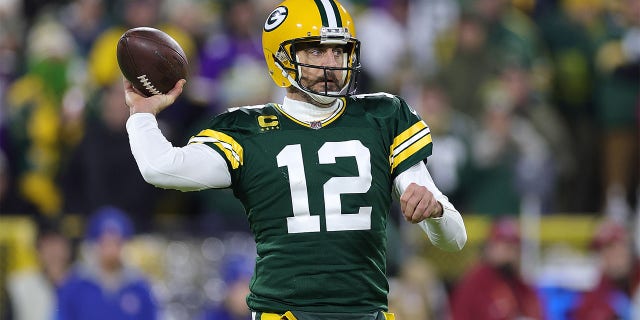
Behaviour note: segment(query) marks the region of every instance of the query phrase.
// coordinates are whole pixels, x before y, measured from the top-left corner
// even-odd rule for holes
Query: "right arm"
[[[130,109],[131,115],[127,122],[127,129],[129,136],[131,150],[141,173],[145,181],[158,187],[175,189],[183,191],[191,191],[212,188],[225,188],[231,185],[230,174],[225,160],[214,150],[203,144],[190,144],[183,147],[173,147],[169,141],[163,136],[158,126],[155,115],[173,103],[182,90],[184,83],[182,79],[167,95],[158,95],[146,98],[140,95],[133,90],[131,83],[125,80],[125,92],[126,102]]]

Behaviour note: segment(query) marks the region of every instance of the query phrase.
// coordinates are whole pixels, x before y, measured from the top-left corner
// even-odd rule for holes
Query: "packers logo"
[[[273,30],[279,26],[284,22],[287,17],[288,13],[288,9],[284,6],[280,6],[275,9],[274,9],[265,22],[264,26],[264,30],[268,32]]]
[[[273,115],[260,115],[262,116],[258,116],[257,120],[259,125],[260,126],[262,131],[270,130],[279,129],[279,122],[277,116]]]

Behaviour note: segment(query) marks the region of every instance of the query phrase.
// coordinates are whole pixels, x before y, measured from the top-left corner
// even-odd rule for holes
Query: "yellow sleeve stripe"
[[[396,168],[399,164],[419,150],[430,144],[432,141],[430,130],[423,121],[419,121],[411,127],[403,132],[394,139],[394,143],[390,148],[390,159],[391,171]]]
[[[212,143],[222,151],[225,155],[232,167],[232,169],[236,169],[243,164],[243,149],[241,145],[235,141],[232,137],[221,132],[208,129],[202,131],[197,135],[193,137],[189,140],[189,143]]]
[[[391,165],[391,169],[392,171],[401,163],[419,150],[430,144],[432,141],[431,135],[428,134],[410,146],[393,158]]]
[[[417,133],[426,128],[428,131],[428,127],[424,121],[418,121],[410,127],[395,137],[391,146],[391,154],[393,154],[393,151],[396,149],[403,143],[408,139],[413,136]]]

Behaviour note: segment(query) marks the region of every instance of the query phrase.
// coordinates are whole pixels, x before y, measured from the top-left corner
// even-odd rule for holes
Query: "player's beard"
[[[316,77],[315,79],[311,79],[302,72],[300,82],[305,88],[310,89],[316,93],[322,94],[326,94],[329,92],[335,92],[339,91],[342,86],[342,81],[339,81],[335,71],[324,70],[324,75]]]
[[[323,95],[327,92],[336,92],[340,90],[340,82],[337,78],[334,73],[326,72],[327,77],[319,77],[312,80],[307,77],[302,75],[300,79],[300,84],[303,85],[306,90],[310,90],[316,94]],[[320,103],[313,98],[309,93],[302,90],[294,86],[290,86],[286,89],[289,93],[293,93],[302,99],[302,101],[321,107],[326,107],[334,103],[324,104]],[[329,80],[326,86],[326,92],[325,91],[325,82]],[[318,86],[321,90],[316,90]]]
[[[318,79],[312,83],[314,84],[308,87],[310,88],[317,92],[327,94],[325,93],[331,92],[335,92],[339,91],[338,80],[334,77],[330,76],[330,77],[326,79],[324,78]]]

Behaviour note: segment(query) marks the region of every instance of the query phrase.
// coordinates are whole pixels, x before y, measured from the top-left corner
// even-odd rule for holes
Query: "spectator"
[[[198,64],[196,58],[196,44],[191,34],[182,29],[182,26],[164,20],[162,14],[162,0],[126,0],[117,3],[117,10],[121,19],[103,32],[96,38],[87,58],[88,79],[85,85],[94,90],[100,90],[111,85],[121,79],[122,75],[118,67],[116,55],[117,43],[124,32],[130,28],[139,27],[152,27],[157,28],[165,32],[177,41],[183,49],[189,62],[189,68],[195,68]],[[168,136],[171,141],[182,141],[187,138],[175,133],[187,129],[202,110],[193,106],[188,99],[181,99],[176,103],[180,106],[159,118],[163,128],[163,132]]]
[[[547,150],[539,150],[533,155],[530,149],[527,156],[529,159],[522,162],[528,165],[521,169],[521,174],[526,175],[528,171],[533,172],[529,178],[521,178],[522,183],[520,187],[521,193],[535,194],[541,201],[544,213],[553,210],[564,210],[558,203],[562,201],[563,193],[554,198],[557,182],[564,186],[575,172],[576,160],[567,146],[571,145],[570,136],[565,121],[556,110],[555,106],[549,104],[542,93],[533,85],[531,77],[527,70],[517,65],[506,65],[499,73],[500,86],[504,88],[507,96],[505,98],[513,107],[514,118],[528,122],[531,127],[531,139],[540,140],[538,148]],[[536,173],[543,174],[544,170],[543,180]],[[535,145],[535,142],[528,142],[529,145]]]
[[[430,127],[432,136],[438,143],[438,152],[431,157],[427,163],[428,168],[432,174],[434,180],[453,202],[463,203],[460,207],[464,208],[464,190],[467,183],[468,168],[470,164],[470,139],[477,128],[473,119],[464,113],[452,108],[451,97],[445,92],[444,88],[434,83],[425,83],[421,88],[415,108],[419,115],[431,123]]]
[[[140,272],[127,265],[122,256],[123,247],[133,234],[133,227],[130,220],[124,212],[114,207],[103,207],[95,212],[89,221],[86,233],[87,248],[85,260],[80,263],[71,273],[69,277],[60,290],[57,319],[63,320],[86,319],[100,320],[137,319],[157,319],[157,306],[146,279]]]
[[[467,9],[476,14],[486,24],[488,51],[499,61],[527,66],[533,77],[537,80],[538,89],[543,91],[547,89],[549,78],[549,62],[545,52],[546,48],[538,29],[531,19],[516,7],[514,6],[512,1],[500,0],[481,0],[469,1],[465,0]]]
[[[63,26],[48,15],[43,15],[29,32],[27,56],[27,72],[9,86],[7,96],[9,111],[9,132],[11,139],[10,143],[14,148],[9,155],[13,165],[17,194],[39,214],[52,215],[59,214],[62,206],[62,194],[56,182],[63,151],[70,143],[69,137],[73,135],[63,118],[62,98],[69,85],[67,77],[69,68],[75,58],[73,39]]]
[[[562,0],[542,13],[538,21],[544,39],[554,66],[554,75],[550,92],[551,101],[566,123],[572,142],[563,147],[573,155],[575,164],[573,173],[565,183],[558,184],[560,189],[571,188],[574,192],[562,195],[563,207],[569,207],[578,212],[599,210],[599,193],[598,174],[582,174],[595,172],[599,168],[598,157],[593,156],[593,142],[600,138],[599,129],[595,120],[595,105],[596,79],[594,67],[594,55],[598,33],[604,29],[602,15],[604,1],[590,1]]]
[[[407,81],[406,77],[410,76],[410,59],[408,35],[409,0],[399,1],[378,1],[368,10],[357,16],[358,38],[367,45],[362,46],[363,79],[366,86],[365,91],[372,92],[380,91],[382,87],[387,92],[398,94],[403,84]]]
[[[113,205],[129,212],[136,212],[135,223],[139,230],[146,231],[151,227],[151,216],[156,207],[152,205],[158,198],[160,190],[151,187],[140,181],[137,167],[132,156],[127,156],[129,145],[125,127],[128,111],[123,107],[124,101],[121,82],[118,80],[101,90],[97,95],[95,102],[90,103],[86,123],[87,130],[78,146],[69,152],[69,159],[63,171],[61,182],[65,197],[65,211],[87,215],[99,208],[108,205]]]
[[[542,319],[544,314],[541,301],[533,287],[526,283],[520,273],[520,231],[516,220],[512,218],[499,218],[492,224],[488,238],[483,249],[482,260],[474,267],[466,273],[454,289],[452,299],[452,312],[454,320],[466,320],[471,319],[478,320],[523,319]]]
[[[608,15],[605,32],[597,48],[595,61],[598,78],[596,99],[598,121],[603,129],[602,142],[603,148],[602,157],[602,165],[604,197],[603,211],[609,216],[624,221],[631,215],[633,203],[630,199],[639,183],[638,158],[640,141],[638,140],[637,109],[640,104],[640,0],[626,0],[620,2],[620,7]]]
[[[390,287],[389,300],[390,308],[393,309],[397,319],[413,319],[417,320],[438,319],[448,319],[450,316],[446,293],[443,283],[438,278],[430,263],[421,257],[413,256],[402,263],[400,274],[390,280]]]
[[[600,279],[596,286],[582,297],[576,308],[573,319],[588,320],[617,319],[637,319],[640,315],[640,265],[633,251],[632,240],[626,228],[621,224],[612,220],[605,220],[598,227],[592,241],[592,248],[597,253],[600,263]]]
[[[2,149],[0,149],[0,207],[2,207],[4,212],[8,205],[9,205],[9,201],[12,200],[11,196],[12,196],[10,187],[11,179],[9,164],[7,157]]]
[[[115,80],[120,78],[121,74],[117,66],[116,51],[117,43],[122,34],[129,28],[146,26],[160,28],[176,40],[184,50],[188,58],[190,59],[195,50],[195,44],[189,34],[178,28],[171,25],[164,25],[160,15],[160,6],[161,0],[126,0],[121,3],[122,7],[117,8],[122,15],[122,21],[108,28],[97,37],[89,52],[88,58],[89,80],[94,82],[95,87],[107,86]]]
[[[515,87],[510,84],[509,77],[497,79],[486,84],[484,95],[484,112],[478,132],[471,138],[471,155],[472,161],[469,180],[473,182],[473,187],[468,188],[467,198],[469,211],[483,214],[496,215],[515,214],[519,212],[523,198],[532,196],[539,197],[548,194],[549,185],[553,185],[554,174],[548,167],[550,154],[547,143],[533,125],[529,119],[515,113],[516,106],[512,100],[511,96]]]
[[[194,77],[194,92],[198,99],[208,105],[211,114],[217,114],[229,107],[235,107],[245,105],[252,105],[269,98],[272,93],[273,88],[268,79],[262,76],[266,71],[266,65],[264,65],[259,26],[255,24],[259,19],[255,6],[252,1],[246,0],[239,1],[223,1],[222,12],[222,26],[218,32],[212,32],[205,41],[199,53],[200,66],[197,77]],[[247,91],[253,93],[247,96]]]
[[[2,308],[0,308],[0,319],[5,320],[9,320],[14,319],[13,311],[12,307],[12,303],[6,288],[1,286],[0,291],[0,306],[2,306]]]
[[[58,290],[66,278],[72,257],[72,248],[70,240],[64,235],[54,222],[44,222],[40,224],[36,241],[36,245],[39,268],[34,270],[29,270],[9,275],[8,280],[8,291],[12,305],[13,319],[18,320],[43,319],[53,319]]]
[[[0,2],[0,149],[7,154],[11,147],[8,137],[8,127],[9,127],[7,99],[7,91],[15,77],[19,74],[21,65],[21,53],[23,49],[26,30],[25,28],[24,17],[21,13],[20,1],[4,1]]]
[[[381,90],[396,94],[400,93],[409,87],[422,77],[433,73],[436,67],[434,45],[440,33],[455,22],[458,7],[456,1],[441,1],[377,0],[371,2],[370,7],[359,14],[356,18],[356,23],[359,27],[357,37],[366,45],[362,45],[362,58],[364,87],[362,92],[376,92]]]
[[[105,5],[103,0],[74,0],[60,10],[60,15],[61,21],[68,29],[78,45],[78,53],[83,57],[87,56],[96,39],[109,25],[108,17],[105,11]]]
[[[223,261],[220,270],[225,286],[225,293],[222,302],[208,308],[203,315],[202,320],[251,320],[251,311],[247,308],[245,299],[249,292],[249,285],[254,269],[253,257],[247,256],[240,254],[230,254]]]
[[[444,88],[451,100],[452,109],[478,119],[482,113],[481,85],[496,73],[498,61],[490,51],[487,41],[487,26],[478,15],[468,11],[462,13],[458,22],[450,33],[453,39],[441,41],[439,50],[444,52],[451,51],[449,55],[443,54],[440,70],[437,76],[437,80]],[[446,49],[445,43],[452,43],[452,49]]]
[[[596,41],[596,30],[602,28],[602,1],[590,1],[562,0],[542,13],[538,20],[542,36],[549,50],[550,56],[554,64],[554,78],[550,94],[559,111],[567,118],[583,121],[593,117],[593,107],[592,103],[594,80],[594,69],[593,60]]]

